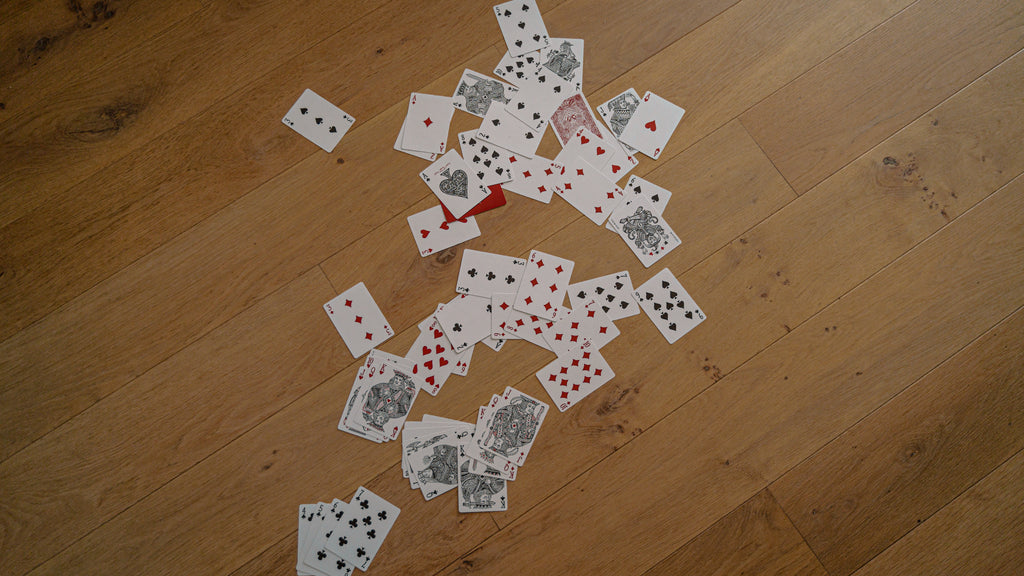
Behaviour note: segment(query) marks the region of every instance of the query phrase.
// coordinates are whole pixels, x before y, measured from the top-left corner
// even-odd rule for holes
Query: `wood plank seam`
[[[806,536],[799,528],[793,520],[789,513],[780,503],[771,490],[772,483],[770,482],[765,488],[772,499],[783,514],[793,531],[799,535],[805,546],[813,556],[824,573],[831,574],[827,569],[818,554],[811,545]],[[855,422],[851,427],[857,424]]]
[[[793,185],[779,169],[775,162],[767,153],[762,146],[756,139],[747,127],[743,123],[740,118],[743,114],[741,113],[734,118],[739,124],[750,139],[753,141],[760,151],[769,162],[779,176],[787,185],[790,190],[793,194],[794,200],[800,196],[796,191]]]

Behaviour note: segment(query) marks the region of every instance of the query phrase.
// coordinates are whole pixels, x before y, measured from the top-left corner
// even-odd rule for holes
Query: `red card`
[[[504,195],[500,184],[495,184],[487,187],[489,194],[481,201],[467,212],[463,217],[473,216],[505,205],[507,200]],[[442,203],[442,207],[446,222],[452,222],[456,220],[453,214]]]

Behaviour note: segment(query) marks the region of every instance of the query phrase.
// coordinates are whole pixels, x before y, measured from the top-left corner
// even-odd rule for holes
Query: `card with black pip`
[[[327,152],[331,152],[354,122],[354,118],[311,90],[307,88],[284,117],[282,122]]]
[[[676,341],[703,321],[706,316],[668,268],[664,269],[633,291],[633,296],[647,315],[670,344]]]
[[[488,195],[488,191],[478,178],[470,179],[468,166],[456,150],[452,149],[447,152],[426,169],[420,173],[421,177],[439,199],[456,218],[460,218],[468,212]]]

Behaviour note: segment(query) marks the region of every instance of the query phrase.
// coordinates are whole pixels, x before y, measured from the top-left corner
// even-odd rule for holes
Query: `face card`
[[[363,378],[356,406],[360,411],[349,414],[348,423],[362,426],[382,436],[388,441],[397,439],[419,390],[417,382],[410,375],[388,363],[383,363],[368,368],[365,373],[361,372],[357,379]]]
[[[533,157],[543,134],[530,128],[507,111],[506,106],[494,104],[489,109],[477,133],[477,137],[487,142],[505,149],[520,156]]]
[[[496,476],[497,470],[469,457],[465,451],[464,444],[459,450],[458,499],[459,513],[506,511],[508,507],[507,482],[502,478]]]
[[[454,113],[450,98],[432,94],[411,93],[407,113],[404,123],[404,133],[402,143],[402,149],[441,154],[445,153],[447,138],[451,120]]]
[[[361,570],[366,571],[379,550],[382,543],[390,531],[400,511],[397,507],[371,492],[361,485],[349,503],[350,517],[327,542],[327,549]]]
[[[613,378],[615,374],[597,349],[577,349],[570,355],[560,356],[535,374],[559,410],[563,412]]]
[[[595,300],[591,300],[586,306],[573,309],[566,318],[560,320],[544,333],[544,337],[553,351],[559,356],[575,355],[578,350],[598,350],[618,336],[620,332],[613,322],[600,308]]]
[[[437,158],[438,154],[418,151],[402,148],[405,131],[404,121],[394,145],[394,149],[414,156],[426,160],[433,162]]]
[[[661,154],[676,128],[685,113],[684,109],[648,91],[623,130],[620,139],[626,144],[638,150],[653,159],[657,159]]]
[[[548,34],[535,0],[514,0],[493,6],[500,29],[507,45],[509,53],[514,56],[520,55],[546,47],[549,43]]]
[[[658,273],[634,291],[633,295],[643,310],[670,344],[705,320],[705,315],[667,267]]]
[[[632,297],[633,288],[628,270],[588,280],[570,285],[567,290],[573,309],[582,308],[591,300],[595,300],[612,321],[639,314],[640,310],[636,302]]]
[[[514,309],[553,321],[563,306],[564,297],[574,265],[573,261],[561,258],[535,250],[533,250],[528,258],[522,281],[518,289]]]
[[[359,414],[360,399],[363,393],[366,382],[365,375],[366,369],[364,365],[358,372],[348,397],[337,429],[377,443],[385,442],[384,436],[373,429],[360,423]]]
[[[506,458],[516,465],[521,466],[525,461],[538,433],[548,409],[548,405],[526,394],[512,388],[508,388],[496,405],[487,411],[483,420],[483,428],[477,427],[477,434],[474,438],[480,447]]]
[[[541,66],[553,72],[573,86],[577,92],[582,91],[584,47],[584,39],[552,38],[548,47],[540,49]]]
[[[468,166],[455,150],[450,150],[419,174],[421,178],[455,217],[461,218],[489,195],[489,191],[475,177],[471,179]]]
[[[325,304],[324,309],[355,359],[359,357],[394,335],[394,331],[387,321],[367,289],[364,283],[360,282]]]
[[[348,511],[347,504],[341,500],[335,499],[330,506],[324,511],[322,520],[312,543],[303,557],[303,564],[317,574],[328,576],[350,576],[354,570],[354,566],[326,549],[326,543],[338,529],[340,524],[346,520],[346,515]]]
[[[582,93],[576,93],[562,101],[551,115],[551,125],[560,144],[564,147],[567,143],[581,128],[585,128],[597,136],[602,137],[602,131],[593,115],[589,104]]]
[[[530,81],[522,85],[519,93],[506,105],[506,109],[509,113],[532,129],[542,133],[552,114],[563,100],[574,92],[573,86],[556,75],[542,68],[540,72]]]
[[[600,105],[597,109],[600,114],[614,136],[620,137],[625,127],[640,104],[640,97],[634,88],[630,88],[608,101]]]
[[[435,317],[451,343],[455,352],[460,352],[490,336],[490,297],[473,296],[461,294],[446,304],[443,309],[435,313]]]
[[[508,52],[505,53],[499,63],[493,71],[497,76],[519,87],[530,80],[536,73],[540,65],[540,55],[539,51],[534,51],[518,56],[513,56]]]
[[[456,108],[483,118],[492,101],[503,104],[507,103],[519,91],[516,87],[501,81],[490,78],[466,68],[452,98],[452,105]]]
[[[452,434],[444,434],[439,441],[420,447],[407,456],[412,473],[415,477],[425,500],[430,500],[457,487],[458,479],[458,448],[459,440]]]
[[[494,292],[516,292],[527,262],[521,258],[467,249],[464,250],[456,287],[458,293],[490,298]]]
[[[540,156],[529,158],[513,153],[510,158],[514,179],[502,185],[507,190],[543,203],[549,203],[556,187],[560,183],[559,179],[565,170],[563,166]]]
[[[577,156],[565,159],[565,173],[562,178],[562,182],[556,189],[556,193],[597,225],[602,225],[606,219],[623,200],[623,194],[621,189],[603,175],[599,170]]]
[[[614,221],[614,229],[623,239],[645,267],[649,267],[669,252],[680,245],[681,241],[668,224],[659,216],[654,213],[654,209],[645,198],[637,197],[628,206],[624,206],[614,212],[611,217]]]
[[[283,118],[282,122],[327,152],[331,152],[354,122],[354,118],[315,93],[311,89],[306,89]]]
[[[441,251],[481,235],[481,232],[474,218],[470,216],[448,222],[444,213],[443,206],[438,205],[410,216],[407,219],[421,257]]]
[[[520,339],[520,337],[508,329],[508,325],[513,310],[513,306],[515,298],[515,293],[505,293],[493,292],[491,296],[491,337],[497,339]]]
[[[420,334],[407,353],[406,358],[417,363],[418,369],[417,375],[423,390],[435,397],[448,377],[454,370],[458,361],[451,345],[435,318],[430,323]]]
[[[513,176],[509,159],[509,152],[503,149],[477,139],[475,131],[469,131],[458,134],[463,157],[470,169],[485,186],[504,183],[512,180]]]

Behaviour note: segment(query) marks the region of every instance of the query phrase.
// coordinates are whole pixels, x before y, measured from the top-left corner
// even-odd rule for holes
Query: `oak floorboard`
[[[740,117],[742,122],[798,193],[802,194],[829,175],[1024,47],[1024,6],[1014,0],[989,0],[965,3],[958,0],[925,0],[914,4],[758,104]]]
[[[879,576],[897,574],[909,576],[945,573],[968,576],[1017,573],[1024,564],[1024,548],[1020,544],[1024,539],[1024,506],[1020,505],[1024,497],[1024,453],[1020,452],[913,531],[875,558],[866,566],[856,572],[856,576]]]
[[[644,574],[649,576],[685,574],[695,576],[729,576],[739,574],[746,576],[829,576],[804,541],[769,491],[766,488],[723,517],[701,534],[685,544]]]
[[[621,550],[628,550],[634,572],[646,570],[769,484],[773,480],[1024,304],[1024,269],[1012,266],[1024,256],[1024,238],[1015,224],[1024,214],[1024,177],[999,190],[915,248],[629,442],[552,493],[481,546],[448,566],[443,574],[486,574],[595,572],[622,561]],[[556,452],[531,451],[531,457],[544,455],[547,465],[586,444],[583,437]],[[961,307],[977,312],[963,319]],[[644,384],[670,385],[665,379]],[[688,334],[691,343],[699,333]],[[516,482],[533,477],[523,474]],[[541,430],[550,439],[552,430]]]
[[[1018,420],[1024,409],[1024,323],[1024,311],[1019,310],[1008,319],[776,481],[770,488],[831,576],[848,576],[1024,447],[1024,428]]]

